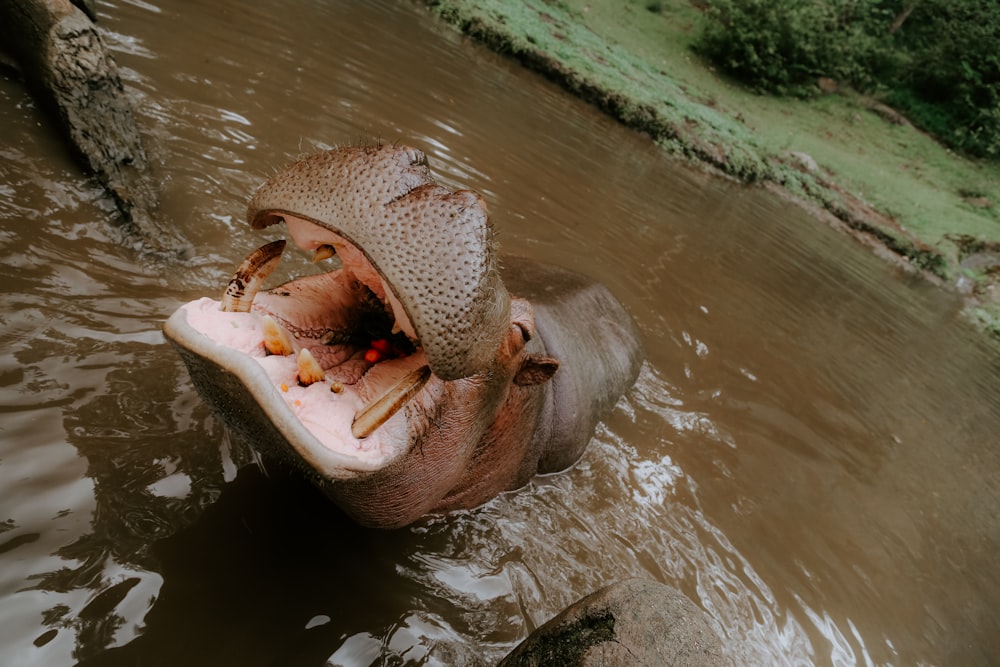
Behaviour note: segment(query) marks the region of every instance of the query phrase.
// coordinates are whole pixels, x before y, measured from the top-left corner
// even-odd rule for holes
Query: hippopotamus
[[[265,456],[292,461],[346,513],[364,526],[396,529],[429,515],[477,507],[502,493],[523,487],[536,475],[564,471],[580,458],[598,423],[634,383],[644,358],[634,320],[606,287],[578,273],[536,261],[499,254],[495,232],[482,197],[469,190],[453,191],[434,181],[423,151],[399,145],[345,146],[310,155],[272,176],[253,194],[245,217],[255,230],[283,223],[293,244],[335,267],[264,290],[262,285],[279,260],[286,242],[278,239],[257,249],[241,264],[219,300],[204,298],[183,305],[167,320],[163,331],[185,362],[195,387],[236,435]]]

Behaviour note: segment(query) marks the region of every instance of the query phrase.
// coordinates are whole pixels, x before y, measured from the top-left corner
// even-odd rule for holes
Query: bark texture
[[[152,214],[158,203],[158,193],[149,174],[149,165],[132,109],[115,64],[88,14],[93,12],[93,3],[79,0],[88,10],[87,14],[68,0],[0,0],[0,38],[6,51],[17,62],[27,86],[43,110],[55,120],[77,156],[112,197],[123,218],[124,228],[137,244],[157,252],[174,252],[181,246],[175,237],[157,226]]]

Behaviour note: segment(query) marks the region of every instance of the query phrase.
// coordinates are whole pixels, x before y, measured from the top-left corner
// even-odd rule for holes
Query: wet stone
[[[583,598],[537,629],[500,662],[500,667],[524,667],[544,665],[548,667],[605,667],[647,665],[663,667],[711,667],[730,664],[722,655],[720,639],[707,622],[704,612],[680,592],[663,584],[641,579],[631,579],[613,584]]]

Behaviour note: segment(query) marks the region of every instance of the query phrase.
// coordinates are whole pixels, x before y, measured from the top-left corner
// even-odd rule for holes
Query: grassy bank
[[[873,99],[842,89],[805,100],[757,95],[722,77],[690,50],[706,18],[690,0],[427,0],[432,9],[454,26],[497,51],[508,54],[630,126],[647,133],[664,148],[744,182],[758,183],[827,213],[839,226],[884,254],[965,295],[969,317],[1000,339],[1000,165],[958,157]]]

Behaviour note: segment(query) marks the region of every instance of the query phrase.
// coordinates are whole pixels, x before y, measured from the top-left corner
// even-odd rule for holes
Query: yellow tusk
[[[312,262],[315,263],[328,259],[336,255],[336,249],[331,244],[323,244],[316,249],[312,258]]]
[[[298,383],[303,386],[308,386],[325,379],[325,375],[323,370],[315,358],[308,349],[304,348],[299,352],[297,359],[298,371]]]
[[[420,391],[430,378],[431,372],[429,366],[424,365],[403,377],[400,381],[381,396],[358,411],[351,426],[353,436],[359,440],[367,437],[394,415],[412,398]]]
[[[286,244],[286,240],[278,240],[267,244],[253,251],[240,265],[227,286],[220,303],[220,310],[226,312],[249,312],[255,297],[263,282],[276,267]]]
[[[268,354],[273,355],[287,356],[295,353],[291,334],[281,326],[269,315],[265,315],[262,319],[262,330],[264,341],[264,347]]]

